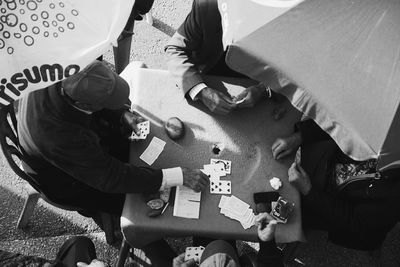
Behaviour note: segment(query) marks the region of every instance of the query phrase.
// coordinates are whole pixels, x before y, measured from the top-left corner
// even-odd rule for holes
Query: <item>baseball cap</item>
[[[110,69],[102,62],[96,60],[78,73],[73,75],[62,81],[62,87],[67,95],[74,100],[82,103],[91,105],[94,109],[98,110],[103,108],[112,109],[117,109],[123,107],[128,101],[130,89],[128,83],[118,75]]]

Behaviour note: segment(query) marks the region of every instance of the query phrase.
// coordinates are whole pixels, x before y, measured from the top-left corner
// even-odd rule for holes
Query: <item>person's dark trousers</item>
[[[89,238],[82,236],[77,236],[69,239],[64,243],[60,249],[54,262],[51,266],[58,267],[76,267],[78,262],[82,262],[90,264],[93,259],[96,259],[96,254],[95,247],[93,243]]]
[[[168,267],[172,266],[173,260],[177,255],[168,244],[164,239],[160,239],[145,246],[140,249],[144,252],[144,256],[141,252],[137,253],[132,250],[130,256],[135,262],[141,266],[164,267]],[[151,261],[149,264],[146,258]]]

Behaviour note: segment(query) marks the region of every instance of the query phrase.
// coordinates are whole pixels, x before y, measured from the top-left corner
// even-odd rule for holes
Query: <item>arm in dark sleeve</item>
[[[276,246],[275,240],[271,240],[266,242],[260,241],[260,249],[257,256],[257,261],[258,267],[282,267],[284,266],[282,262],[282,253]]]
[[[184,22],[178,29],[166,46],[165,49],[168,58],[167,65],[171,74],[178,79],[178,84],[185,94],[194,86],[204,81],[203,80],[199,71],[191,55],[201,47],[203,39],[199,12],[202,12],[202,4],[195,0],[193,3],[191,12],[189,13]]]
[[[67,140],[65,141],[47,142],[46,148],[41,151],[44,158],[55,166],[82,182],[101,191],[109,193],[140,193],[155,192],[160,188],[162,181],[162,170],[143,167],[138,167],[131,164],[120,161],[102,150],[97,137],[90,130],[79,134],[70,134],[66,137],[74,137],[68,139],[61,136],[56,140]]]
[[[295,130],[296,132],[300,132],[302,139],[302,144],[316,143],[317,142],[331,139],[331,137],[316,124],[314,120],[310,119],[302,121],[301,121],[295,124]]]

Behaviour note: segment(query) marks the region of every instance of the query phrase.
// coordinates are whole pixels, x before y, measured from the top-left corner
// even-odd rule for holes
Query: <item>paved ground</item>
[[[18,179],[9,168],[1,153],[0,158],[0,249],[14,251],[53,259],[58,248],[69,236],[78,234],[90,236],[95,242],[99,257],[109,263],[114,265],[119,250],[109,246],[105,242],[103,234],[92,221],[73,212],[62,211],[40,201],[28,226],[24,231],[16,229],[16,223],[25,198],[24,182]],[[136,24],[132,47],[131,60],[140,60],[145,62],[149,67],[165,69],[163,50],[164,45],[184,18],[190,8],[192,0],[156,0],[155,6],[153,10],[154,23],[153,28],[144,22],[140,22]],[[325,234],[314,232],[309,237],[310,242],[301,246],[297,252],[298,258],[308,266],[378,266],[372,257],[360,252],[340,248],[328,243]],[[381,263],[382,266],[400,266],[400,229],[398,225],[389,235],[384,244]],[[188,239],[171,240],[177,250],[182,250]],[[106,61],[113,62],[112,54],[110,50],[105,56]],[[290,266],[300,266],[294,263]]]

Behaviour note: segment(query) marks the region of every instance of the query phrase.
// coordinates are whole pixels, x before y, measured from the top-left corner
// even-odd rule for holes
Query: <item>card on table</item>
[[[222,195],[218,207],[220,208],[220,212],[224,215],[232,219],[234,219],[240,222],[244,229],[247,229],[251,227],[255,224],[255,216],[253,211],[248,204],[234,196],[227,197]]]
[[[203,169],[209,174],[214,174],[219,176],[220,177],[224,176],[226,175],[225,168],[223,163],[219,163],[215,164],[207,164],[203,166]]]
[[[214,172],[212,170],[211,172],[209,168],[208,170],[203,169],[199,169],[206,175],[207,175],[210,181],[218,181],[220,180],[220,176]]]
[[[151,166],[159,156],[163,150],[166,143],[166,142],[154,136],[149,145],[139,158]]]
[[[245,202],[234,196],[231,196],[226,203],[227,204],[223,207],[232,211],[236,211],[243,214],[250,206],[250,205]]]
[[[218,181],[210,180],[210,193],[213,194],[231,194],[231,181],[223,180]]]
[[[202,255],[205,248],[202,246],[198,246],[200,247],[187,247],[185,251],[185,259],[183,260],[187,261],[191,259],[194,259],[198,264],[200,261],[200,259]]]
[[[231,165],[232,167],[231,161],[219,159],[211,159],[210,162],[212,164],[218,164],[222,163],[224,168],[225,173],[227,174],[231,174]]]

